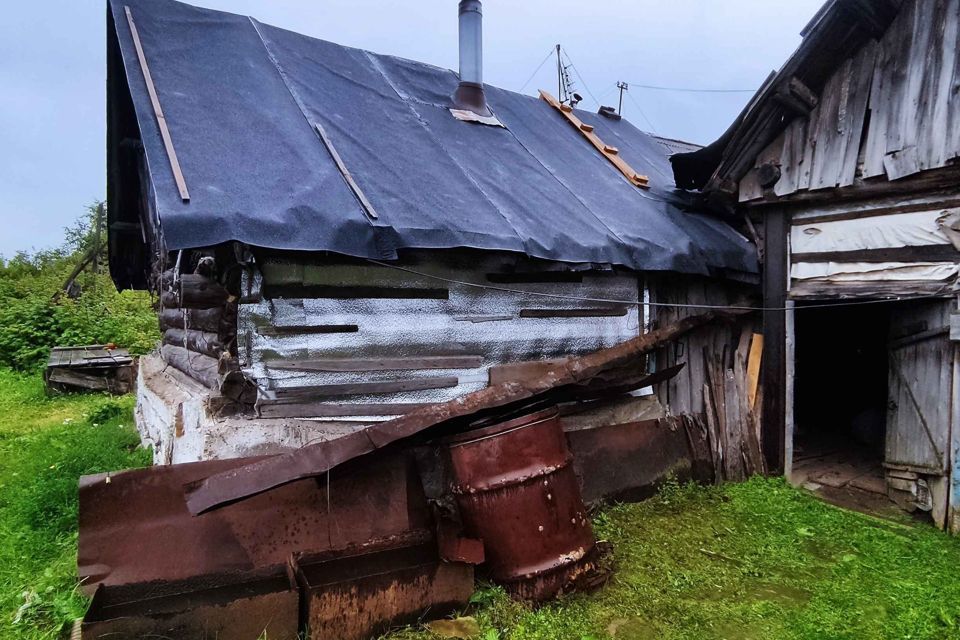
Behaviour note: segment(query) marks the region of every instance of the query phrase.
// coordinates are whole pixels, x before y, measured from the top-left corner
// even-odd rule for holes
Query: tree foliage
[[[117,291],[106,271],[106,254],[103,246],[106,235],[96,211],[101,203],[93,203],[76,222],[65,230],[65,241],[59,248],[31,253],[22,252],[0,262],[0,365],[24,371],[35,370],[44,363],[51,348],[58,345],[80,345],[114,343],[135,353],[144,353],[153,348],[159,337],[156,318],[148,292]],[[98,234],[102,244],[96,257],[76,279],[69,296],[63,289],[72,272],[96,245]]]

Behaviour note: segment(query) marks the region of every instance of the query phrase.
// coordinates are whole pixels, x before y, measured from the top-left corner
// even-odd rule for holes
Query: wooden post
[[[763,319],[764,351],[761,366],[761,376],[763,387],[762,428],[762,446],[768,474],[779,475],[785,471],[786,426],[786,312],[781,310],[786,306],[786,297],[789,274],[788,236],[790,219],[788,213],[782,209],[771,209],[764,215],[764,261],[762,281],[764,310]]]

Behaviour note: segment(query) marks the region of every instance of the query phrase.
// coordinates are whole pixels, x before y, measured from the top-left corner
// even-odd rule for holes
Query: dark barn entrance
[[[819,304],[797,305],[795,324],[793,480],[810,488],[852,488],[884,495],[883,463],[888,411],[888,344],[892,305],[884,303],[852,305],[840,303],[824,307]]]

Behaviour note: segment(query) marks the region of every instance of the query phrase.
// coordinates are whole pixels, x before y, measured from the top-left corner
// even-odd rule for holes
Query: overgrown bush
[[[156,320],[148,293],[139,291],[117,291],[106,271],[106,256],[102,249],[96,261],[97,270],[89,266],[77,277],[69,295],[63,288],[74,269],[90,252],[95,242],[96,212],[98,204],[93,204],[76,224],[66,230],[67,241],[60,249],[30,254],[22,253],[0,263],[0,365],[23,371],[35,370],[44,363],[51,347],[59,345],[80,345],[113,343],[140,355],[152,349],[159,337]]]

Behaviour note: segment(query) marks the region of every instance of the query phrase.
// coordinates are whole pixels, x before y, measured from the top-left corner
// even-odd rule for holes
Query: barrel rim
[[[555,406],[552,407],[479,429],[475,429],[451,436],[443,441],[452,447],[465,445],[516,430],[537,425],[559,417],[559,409]]]

